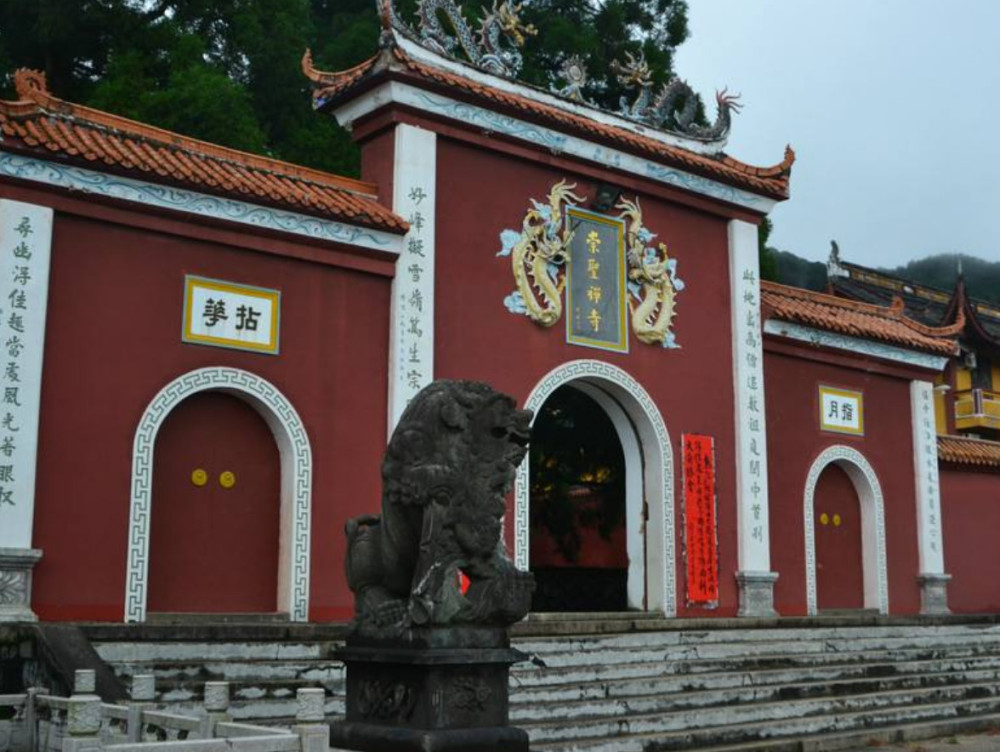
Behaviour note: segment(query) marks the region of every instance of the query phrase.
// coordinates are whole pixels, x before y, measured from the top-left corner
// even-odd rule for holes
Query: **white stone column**
[[[949,613],[947,602],[947,586],[950,576],[944,572],[943,539],[941,528],[940,491],[936,425],[933,384],[926,381],[912,381],[911,386],[911,407],[914,453],[917,528],[921,594],[922,602],[921,612],[927,614]]]
[[[757,226],[748,222],[732,220],[728,229],[732,312],[733,368],[735,399],[736,473],[736,503],[738,531],[738,555],[739,615],[750,617],[774,616],[773,587],[778,575],[770,571],[769,542],[767,441],[763,371],[762,330],[760,316],[760,291]]]
[[[388,412],[390,436],[408,402],[434,378],[434,290],[435,268],[436,141],[436,133],[410,125],[400,124],[395,128],[393,210],[410,223],[410,229],[404,240],[403,250],[398,259],[392,292],[392,309],[391,314]]]
[[[32,548],[40,397],[53,217],[51,208],[9,200],[0,200],[0,621],[35,620],[30,607],[32,569],[42,552]]]

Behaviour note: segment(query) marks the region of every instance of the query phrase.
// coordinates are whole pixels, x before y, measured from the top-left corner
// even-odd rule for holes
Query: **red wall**
[[[519,228],[532,198],[545,202],[552,186],[563,178],[578,184],[574,192],[592,199],[596,194],[596,181],[546,165],[472,147],[440,137],[437,192],[436,372],[439,377],[482,379],[523,401],[548,371],[574,359],[600,359],[621,367],[648,391],[660,409],[673,443],[675,478],[679,478],[681,434],[691,432],[715,436],[717,449],[721,592],[719,614],[734,614],[737,608],[734,452],[733,403],[727,226],[726,219],[641,194],[646,224],[668,246],[687,288],[679,295],[674,329],[682,349],[672,350],[641,344],[630,331],[630,353],[622,354],[565,344],[565,318],[551,328],[541,328],[525,316],[508,313],[502,302],[515,288],[510,257],[498,257],[500,231]],[[685,601],[680,496],[675,500],[676,562],[679,605]],[[703,610],[680,607],[680,614],[705,614]],[[615,184],[614,173],[607,173],[608,182]]]
[[[42,619],[120,620],[123,616],[132,444],[138,422],[152,397],[171,379],[205,365],[243,368],[273,383],[291,401],[304,421],[313,452],[311,618],[344,620],[352,614],[352,601],[343,576],[344,520],[377,507],[380,487],[378,462],[385,440],[389,278],[263,253],[157,230],[99,221],[59,212],[55,221],[44,367],[34,545],[45,552],[35,571],[33,607]],[[281,290],[281,352],[278,357],[181,343],[183,276],[188,273]],[[177,223],[144,219],[167,229]],[[317,255],[316,249],[303,242],[306,254]],[[202,233],[195,225],[186,225],[186,232]]]
[[[811,360],[805,352],[801,358],[765,349],[764,370],[767,400],[771,568],[780,575],[775,587],[775,607],[782,616],[806,614],[805,544],[803,523],[805,482],[811,466],[820,453],[831,445],[846,445],[860,452],[874,469],[884,494],[889,587],[889,607],[892,614],[919,613],[918,555],[915,510],[915,487],[909,380]],[[819,431],[819,384],[864,392],[865,436],[857,436]]]
[[[1000,547],[995,539],[1000,528],[1000,473],[984,473],[942,468],[940,475],[944,545],[945,571],[953,577],[948,584],[948,603],[951,610],[957,613],[1000,613],[1000,579],[996,576],[1000,568]]]

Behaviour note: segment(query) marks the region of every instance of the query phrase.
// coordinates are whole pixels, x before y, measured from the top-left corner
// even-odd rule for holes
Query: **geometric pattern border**
[[[822,472],[829,464],[836,464],[848,474],[852,481],[861,504],[862,520],[863,561],[866,568],[871,565],[870,557],[873,553],[877,579],[877,604],[865,603],[866,608],[877,607],[880,614],[888,615],[889,605],[884,507],[883,495],[879,481],[872,466],[860,452],[848,446],[835,445],[827,448],[814,460],[807,477],[804,496],[805,558],[807,601],[807,614],[816,615],[818,611],[814,506],[815,488]],[[865,550],[864,542],[867,537],[873,545],[874,551]],[[866,581],[869,575],[867,570],[864,574]]]
[[[633,397],[654,430],[658,445],[655,449],[662,467],[663,566],[663,609],[666,616],[676,616],[676,580],[674,546],[674,480],[672,446],[665,423],[658,408],[648,393],[630,374],[618,367],[599,360],[581,359],[562,364],[545,375],[530,394],[524,406],[536,415],[547,399],[560,387],[581,379],[594,382],[609,382],[621,388]],[[514,522],[515,526],[515,566],[526,571],[529,567],[530,533],[529,510],[530,500],[529,485],[530,469],[528,456],[518,468],[515,486]]]
[[[291,502],[291,529],[285,531],[290,557],[287,582],[290,616],[293,621],[308,621],[310,562],[312,457],[309,440],[299,415],[285,396],[271,383],[245,370],[227,367],[205,367],[186,373],[167,384],[150,402],[139,423],[134,440],[131,482],[125,620],[129,622],[143,622],[146,617],[154,446],[158,430],[169,413],[185,398],[199,392],[213,390],[226,392],[244,398],[260,412],[275,433],[281,456],[281,505]]]

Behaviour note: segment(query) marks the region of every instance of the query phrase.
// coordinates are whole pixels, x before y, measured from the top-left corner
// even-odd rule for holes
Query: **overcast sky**
[[[798,152],[791,183],[792,198],[774,210],[772,245],[813,260],[826,260],[832,239],[838,240],[843,259],[874,266],[895,266],[933,253],[959,251],[1000,262],[1000,0],[689,0],[691,37],[678,49],[675,70],[703,96],[714,118],[714,91],[725,86],[743,95],[744,109],[735,119],[727,153],[755,165],[779,163],[786,142]]]

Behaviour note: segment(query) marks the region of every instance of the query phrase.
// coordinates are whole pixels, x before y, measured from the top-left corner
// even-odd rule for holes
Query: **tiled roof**
[[[986,469],[990,468],[1000,470],[1000,442],[957,436],[938,436],[938,456],[940,461],[949,463]]]
[[[839,266],[848,276],[834,276],[828,281],[832,290],[838,296],[886,306],[897,296],[903,299],[907,316],[932,326],[939,325],[943,322],[962,319],[978,330],[983,337],[1000,343],[1000,306],[981,300],[968,297],[963,286],[961,300],[955,301],[958,289],[948,291],[907,280],[876,270],[851,263],[839,262]]]
[[[465,94],[468,98],[501,106],[535,122],[553,127],[563,132],[574,133],[643,154],[663,163],[779,200],[788,199],[790,170],[795,160],[794,150],[787,146],[783,161],[771,167],[757,167],[743,163],[727,155],[704,155],[675,146],[563,109],[523,96],[486,85],[460,75],[413,60],[399,46],[392,46],[352,69],[334,73],[322,72],[315,69],[308,51],[303,61],[303,71],[315,84],[314,101],[321,110],[341,100],[358,87],[389,78],[397,78],[428,82],[450,95]]]
[[[933,328],[904,317],[902,303],[898,301],[889,307],[866,304],[798,288],[790,287],[770,282],[761,282],[761,300],[765,318],[774,318],[837,333],[945,356],[957,354],[954,327]]]
[[[55,158],[100,170],[111,171],[152,182],[168,183],[255,203],[263,204],[396,233],[406,232],[407,223],[377,202],[373,185],[200,141],[104,112],[59,100],[47,91],[44,74],[21,69],[14,74],[19,101],[0,101],[0,149]]]

